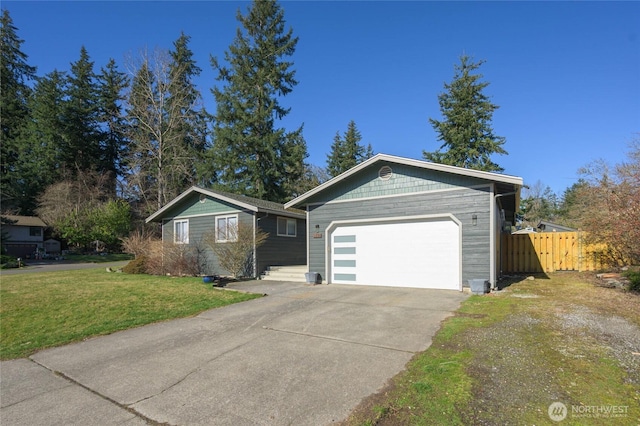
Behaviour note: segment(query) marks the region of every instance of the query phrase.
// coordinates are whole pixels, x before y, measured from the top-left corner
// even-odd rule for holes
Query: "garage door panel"
[[[460,289],[460,268],[459,227],[453,220],[429,220],[424,221],[345,225],[337,227],[332,234],[331,268],[332,282],[339,283],[411,287]]]
[[[333,242],[332,264],[333,278],[334,282],[351,283],[355,283],[357,278],[356,274],[357,260],[357,250],[356,243],[357,237],[355,233],[349,229],[342,229],[341,232],[335,233],[332,238]]]

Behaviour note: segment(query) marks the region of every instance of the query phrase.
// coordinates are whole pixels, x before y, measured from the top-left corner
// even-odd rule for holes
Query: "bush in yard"
[[[152,237],[143,230],[134,230],[129,236],[122,238],[122,247],[124,252],[130,254],[134,255],[135,259],[141,256],[149,256],[151,248],[152,242]]]
[[[640,270],[636,271],[627,271],[624,275],[628,278],[630,282],[629,286],[629,290],[635,292],[639,292],[640,294]]]
[[[204,255],[204,249],[200,243],[179,244],[164,242],[157,240],[152,240],[149,245],[146,265],[148,273],[155,275],[194,276],[200,275],[206,268],[206,261]]]
[[[123,272],[130,274],[147,274],[146,264],[147,258],[144,256],[139,256],[132,260],[126,265],[122,268]]]
[[[221,266],[236,278],[247,276],[251,276],[253,272],[253,260],[254,248],[259,248],[266,240],[269,234],[259,229],[255,229],[255,238],[254,235],[254,226],[240,222],[230,226],[226,229],[219,229],[214,232],[208,233],[205,237],[206,244],[209,245],[216,256]],[[223,239],[220,235],[224,235]]]

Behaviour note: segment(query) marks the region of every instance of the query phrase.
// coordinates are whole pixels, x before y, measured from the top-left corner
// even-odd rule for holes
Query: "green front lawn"
[[[260,296],[213,288],[203,284],[201,278],[181,278],[109,273],[103,268],[96,269],[13,275],[8,275],[0,277],[0,360],[25,357],[40,349],[61,345],[95,336],[165,320],[195,315],[205,310],[256,298]]]

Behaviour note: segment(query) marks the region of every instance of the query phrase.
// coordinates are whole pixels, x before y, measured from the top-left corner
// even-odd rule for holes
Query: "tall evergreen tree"
[[[19,179],[15,172],[14,165],[22,148],[19,144],[18,139],[20,131],[29,119],[29,112],[27,102],[30,92],[28,83],[35,79],[36,68],[27,64],[28,57],[21,49],[23,40],[18,37],[17,28],[14,24],[8,10],[4,9],[0,21],[0,158],[0,196],[2,200],[2,208],[6,210],[10,209],[16,212],[26,213],[28,209],[20,204],[18,189],[15,184]]]
[[[175,110],[178,115],[173,131],[180,140],[179,146],[182,156],[174,159],[185,164],[177,169],[183,172],[170,177],[173,185],[179,193],[187,186],[197,183],[201,178],[208,179],[202,176],[205,168],[203,164],[205,153],[208,147],[208,124],[211,118],[204,108],[201,94],[194,83],[194,79],[201,74],[201,68],[197,66],[193,54],[188,45],[190,37],[182,33],[174,43],[174,49],[170,53],[171,60],[169,68],[170,81],[168,103],[170,104],[177,103]]]
[[[362,137],[356,126],[355,122],[351,120],[346,131],[343,139],[337,131],[330,152],[327,158],[327,171],[332,177],[341,174],[365,160],[373,156],[373,150],[370,144],[366,146],[360,144]]]
[[[293,36],[293,29],[285,30],[284,12],[275,0],[253,1],[245,16],[238,11],[237,18],[241,25],[234,41],[224,56],[228,66],[222,66],[215,57],[211,58],[212,67],[218,72],[217,80],[226,84],[221,88],[216,87],[212,90],[217,103],[214,131],[213,160],[218,176],[219,185],[226,190],[273,201],[283,201],[289,198],[292,184],[303,176],[305,169],[304,160],[307,155],[306,144],[302,135],[302,126],[291,133],[276,127],[276,121],[285,117],[291,111],[280,104],[281,99],[292,91],[297,83],[291,61],[286,59],[294,54],[298,38]]]
[[[100,73],[97,77],[98,85],[99,121],[102,127],[102,135],[100,139],[101,144],[100,149],[101,155],[99,168],[109,173],[111,180],[111,191],[114,196],[116,191],[115,184],[117,178],[122,172],[121,165],[127,143],[125,132],[125,121],[123,115],[124,90],[128,87],[128,79],[125,73],[119,71],[114,59],[110,59],[107,65],[101,69]]]
[[[473,62],[468,56],[464,55],[460,58],[460,64],[455,66],[455,74],[452,82],[444,85],[446,91],[438,96],[441,112],[444,119],[441,121],[430,118],[430,122],[438,134],[438,140],[444,142],[436,152],[423,151],[423,157],[429,161],[484,171],[500,172],[504,169],[490,159],[493,154],[507,154],[503,147],[507,139],[495,135],[491,124],[493,113],[499,107],[491,102],[488,96],[483,91],[490,83],[480,81],[482,74],[471,74],[482,65],[485,61]],[[446,148],[445,152],[439,151]]]
[[[19,144],[22,148],[17,154],[13,164],[15,178],[12,182],[13,187],[16,191],[16,196],[20,201],[22,214],[33,214],[37,205],[37,199],[46,187],[61,179],[61,155],[64,145],[63,141],[65,128],[63,113],[67,79],[64,73],[58,71],[54,71],[38,79],[28,103],[31,118],[22,129],[19,139]]]
[[[71,69],[68,80],[68,97],[65,107],[64,117],[66,126],[65,133],[65,144],[62,154],[62,165],[70,176],[75,176],[78,171],[97,170],[104,171],[101,162],[102,157],[101,146],[101,140],[102,136],[99,124],[99,113],[98,88],[92,62],[87,51],[83,45],[78,60],[71,64]]]

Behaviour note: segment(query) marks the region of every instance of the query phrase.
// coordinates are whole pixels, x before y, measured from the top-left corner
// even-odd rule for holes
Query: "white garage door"
[[[419,220],[415,221],[351,224],[338,225],[331,233],[330,262],[330,276],[333,283],[409,287],[459,290],[461,284],[460,269],[460,229],[457,223],[448,218],[436,220]]]

